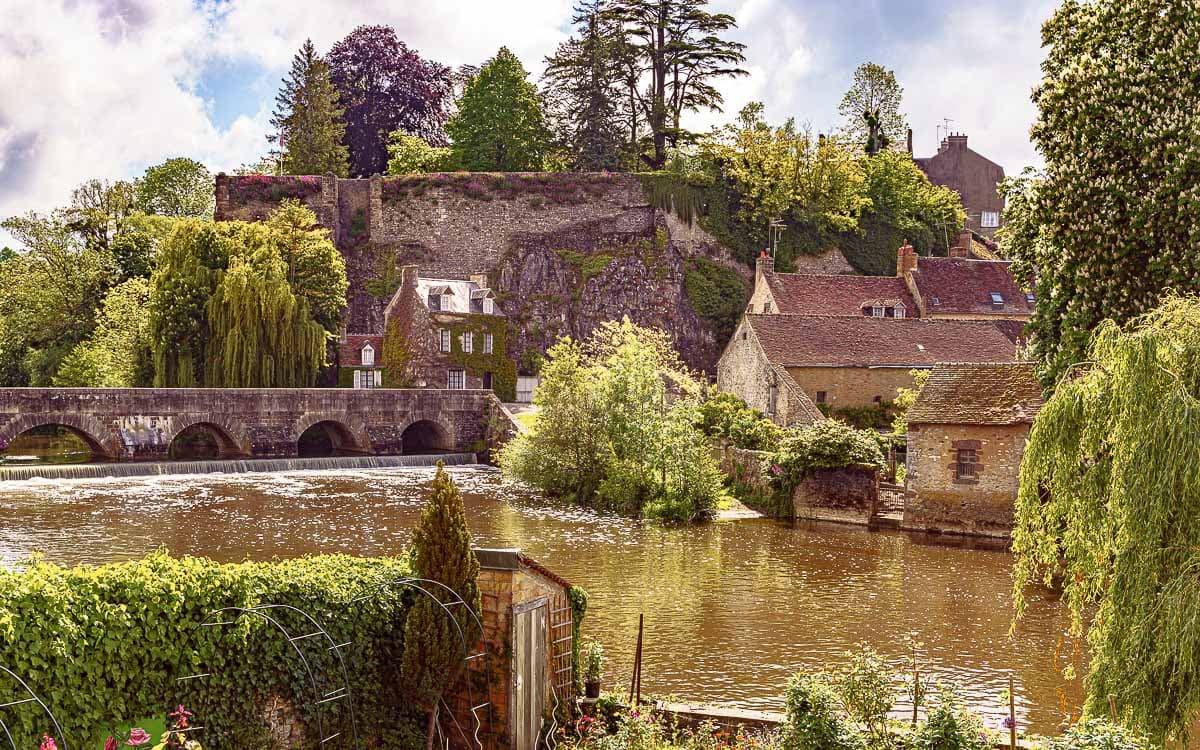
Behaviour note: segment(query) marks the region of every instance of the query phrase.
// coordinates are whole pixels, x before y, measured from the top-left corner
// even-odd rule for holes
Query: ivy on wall
[[[215,609],[271,604],[293,605],[310,613],[327,627],[337,643],[352,643],[345,651],[360,733],[388,747],[402,747],[416,717],[393,721],[398,714],[406,716],[403,698],[387,687],[395,682],[393,657],[401,651],[408,600],[399,590],[377,588],[380,583],[410,574],[407,559],[321,556],[270,563],[221,564],[198,558],[175,559],[160,551],[140,561],[69,569],[34,559],[24,571],[0,570],[0,662],[21,676],[54,711],[71,746],[98,746],[116,725],[142,717],[163,715],[167,709],[183,703],[204,727],[201,744],[253,750],[270,745],[261,714],[266,701],[278,696],[294,705],[304,726],[315,726],[303,670],[291,646],[280,633],[258,618],[245,616],[232,626],[198,627]],[[11,707],[5,718],[15,737],[38,738],[50,729],[42,712],[31,704]],[[343,700],[321,706],[325,728],[345,723]],[[296,634],[312,632],[297,620],[286,623]],[[175,678],[207,672],[208,677],[177,682]]]
[[[492,390],[502,402],[516,401],[517,364],[507,356],[507,321],[503,316],[474,314],[464,315],[450,323],[437,323],[439,328],[448,328],[451,332],[451,351],[446,356],[451,364],[465,369],[470,376],[479,377],[488,372],[492,373]],[[483,336],[486,332],[493,335],[493,351],[490,355],[483,352]],[[472,335],[472,352],[463,352],[461,335]]]
[[[696,257],[686,261],[684,282],[687,295],[698,315],[712,325],[719,341],[725,341],[732,335],[749,297],[749,290],[745,281],[737,273],[722,265],[703,257]]]

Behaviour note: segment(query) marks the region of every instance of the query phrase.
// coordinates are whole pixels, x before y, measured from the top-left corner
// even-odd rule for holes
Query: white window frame
[[[872,306],[872,317],[881,318],[885,317],[885,308],[882,306],[875,305],[877,306]]]
[[[374,366],[375,362],[375,351],[373,346],[369,343],[365,343],[360,350],[360,363],[364,366]]]
[[[906,318],[906,307],[901,303],[894,306],[894,318]]]
[[[494,314],[494,301],[490,298],[484,297],[482,304],[483,313],[489,315]]]
[[[439,329],[439,348],[442,353],[449,353],[452,349],[452,335],[450,329]]]
[[[980,222],[982,228],[999,228],[999,212],[993,211],[982,211]]]
[[[492,354],[494,347],[493,333],[483,333],[483,354]]]
[[[447,389],[466,389],[465,370],[461,369],[449,369],[447,372]],[[458,384],[456,387],[455,383],[457,379]]]
[[[465,332],[461,334],[461,350],[465,353],[473,353],[474,342],[473,341],[473,333],[469,332]]]

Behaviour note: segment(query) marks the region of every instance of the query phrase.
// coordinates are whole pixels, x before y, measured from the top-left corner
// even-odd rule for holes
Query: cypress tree
[[[481,607],[477,582],[479,564],[473,552],[460,492],[439,461],[431,493],[413,538],[413,566],[420,577],[440,582],[456,592],[477,613]],[[438,706],[444,691],[458,676],[463,668],[463,644],[449,613],[429,597],[421,594],[416,600],[406,619],[404,638],[405,646],[402,669],[408,697],[427,714],[427,750],[432,750],[438,713]],[[465,636],[468,650],[472,653],[481,634],[470,615],[459,606],[449,608]],[[448,604],[450,596],[437,587],[429,586],[430,593],[443,603]]]
[[[348,176],[349,153],[343,142],[345,132],[344,111],[339,104],[339,94],[331,79],[328,64],[316,54],[311,40],[307,40],[292,60],[291,70],[276,98],[277,106],[271,123],[280,133],[268,138],[278,144],[281,137],[283,173],[292,175],[331,174],[341,177]]]

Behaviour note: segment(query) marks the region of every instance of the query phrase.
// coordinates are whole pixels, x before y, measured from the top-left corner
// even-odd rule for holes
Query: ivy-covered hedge
[[[287,603],[313,614],[345,649],[360,736],[380,740],[385,747],[407,746],[414,736],[404,702],[395,693],[396,676],[387,665],[398,662],[407,606],[406,594],[394,589],[378,590],[378,584],[409,574],[407,559],[320,556],[275,563],[221,564],[198,558],[175,559],[161,552],[134,562],[68,569],[34,559],[24,571],[0,570],[0,663],[24,678],[54,712],[71,747],[98,747],[118,724],[162,715],[182,703],[205,729],[195,737],[206,747],[257,749],[268,745],[262,713],[264,702],[277,696],[294,706],[310,733],[316,731],[302,667],[289,642],[263,620],[244,616],[236,625],[200,627],[211,612],[224,607]],[[40,710],[28,704],[6,709],[5,719],[17,740],[32,748],[51,727]],[[348,730],[344,701],[332,701],[321,706],[325,732]],[[330,664],[326,642],[316,638],[296,641],[314,663]],[[295,636],[313,632],[313,628],[286,611],[272,611]],[[0,702],[19,699],[10,680],[0,677]],[[178,682],[176,678],[203,673],[210,676]],[[372,593],[376,595],[358,603],[351,600]]]

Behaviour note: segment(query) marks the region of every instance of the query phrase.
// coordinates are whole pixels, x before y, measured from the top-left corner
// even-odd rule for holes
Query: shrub
[[[1093,718],[1084,720],[1070,727],[1061,737],[1050,740],[1047,744],[1047,750],[1149,750],[1155,746],[1144,736],[1126,728],[1102,719]]]
[[[813,425],[791,428],[785,431],[776,451],[764,459],[764,469],[778,491],[789,492],[813,470],[828,468],[841,468],[858,465],[882,469],[884,461],[878,434],[869,430],[858,430],[836,420],[824,420]]]
[[[729,439],[736,447],[748,450],[774,450],[778,445],[783,429],[765,417],[762,412],[748,406],[744,400],[732,393],[713,393],[699,405],[697,427],[709,437]]]
[[[789,682],[785,696],[786,717],[784,726],[783,745],[789,750],[864,750],[865,743],[861,735],[842,715],[838,699],[825,674],[796,675]]]
[[[727,267],[706,258],[688,259],[685,268],[684,285],[687,296],[697,314],[711,325],[720,341],[728,340],[732,336],[749,297],[748,286],[741,276]]]
[[[913,733],[908,745],[915,750],[988,750],[993,744],[979,717],[963,708],[951,690],[943,690],[938,704],[928,715],[927,720]]]
[[[34,559],[24,571],[0,570],[0,662],[24,678],[57,715],[70,746],[100,745],[108,729],[145,716],[163,716],[167,707],[188,706],[206,728],[200,739],[208,746],[256,749],[268,744],[261,711],[266,701],[276,695],[292,703],[306,726],[316,726],[300,665],[287,641],[263,620],[248,616],[229,626],[199,627],[216,609],[266,604],[290,605],[307,611],[326,626],[336,643],[353,643],[344,651],[361,734],[380,738],[386,746],[395,747],[398,726],[383,718],[404,705],[385,689],[396,677],[389,673],[390,655],[401,649],[408,602],[398,590],[378,589],[379,583],[408,575],[408,562],[400,558],[361,559],[344,556],[320,556],[273,563],[221,564],[198,558],[174,559],[161,551],[134,562],[68,569]],[[46,730],[40,710],[15,705],[6,719],[15,736],[36,737]],[[345,721],[344,701],[321,706],[326,729]],[[273,613],[296,634],[311,632],[311,626],[281,611]],[[329,659],[324,643],[302,643],[310,660]],[[177,677],[209,672],[207,677],[176,682]],[[351,605],[352,599],[369,594],[376,595]]]

